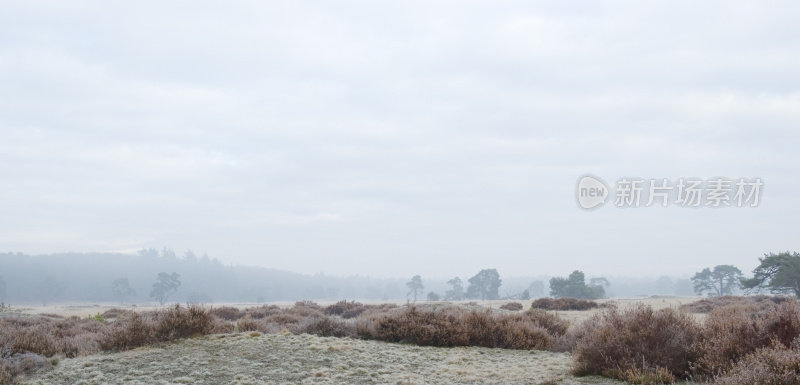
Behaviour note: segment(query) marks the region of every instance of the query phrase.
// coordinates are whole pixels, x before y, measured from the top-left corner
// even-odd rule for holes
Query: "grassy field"
[[[59,384],[69,385],[114,384],[307,384],[558,384],[613,384],[619,382],[599,377],[574,377],[569,374],[571,359],[568,353],[468,347],[446,348],[426,347],[351,339],[287,334],[263,334],[254,332],[200,337],[154,347],[147,347],[119,353],[101,354],[63,360],[51,370],[32,377],[22,379],[19,383],[32,385]]]

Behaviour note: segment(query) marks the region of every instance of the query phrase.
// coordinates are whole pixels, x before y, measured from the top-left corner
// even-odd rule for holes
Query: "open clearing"
[[[241,333],[201,337],[159,346],[62,360],[52,370],[21,379],[20,384],[52,384],[86,385],[95,384],[235,384],[239,385],[280,384],[502,384],[619,384],[611,380],[598,377],[574,377],[569,374],[571,359],[568,353],[466,347],[452,348],[439,348],[340,338],[328,338],[309,335]]]

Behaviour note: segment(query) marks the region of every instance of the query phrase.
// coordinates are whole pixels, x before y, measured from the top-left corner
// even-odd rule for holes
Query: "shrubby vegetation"
[[[551,310],[558,310],[563,311],[576,310],[580,311],[589,310],[599,307],[600,305],[593,301],[574,298],[540,298],[532,302],[531,307],[536,309]]]
[[[327,307],[303,300],[287,308],[270,305],[241,309],[230,307],[209,308],[176,306],[161,311],[141,312],[113,309],[94,317],[29,316],[14,314],[0,318],[0,379],[9,379],[22,372],[52,366],[61,357],[72,357],[104,351],[119,351],[145,345],[207,334],[239,332],[315,334],[321,336],[358,338],[436,346],[477,346],[517,349],[532,349],[573,352],[576,374],[601,374],[635,383],[652,384],[688,379],[735,385],[775,378],[778,384],[796,383],[800,376],[800,304],[794,299],[771,300],[767,297],[744,298],[719,297],[703,323],[679,308],[656,310],[643,305],[624,310],[611,307],[584,322],[570,325],[567,320],[542,309],[518,311],[514,301],[503,305],[512,312],[467,305],[423,305],[417,306],[367,305],[352,301],[340,301]],[[704,299],[685,308],[706,311],[708,299]],[[570,299],[556,299],[565,303],[594,303]]]
[[[622,311],[609,309],[579,326],[576,333],[574,352],[576,374],[598,374],[636,383],[670,383],[679,379],[690,379],[715,382],[720,384],[789,383],[800,383],[800,357],[797,353],[800,333],[800,304],[795,300],[761,306],[742,305],[745,301],[713,309],[704,322],[699,322],[687,313],[674,309],[655,310],[644,306]],[[763,381],[771,378],[780,379],[784,382]],[[748,378],[761,381],[748,382],[740,378]],[[761,304],[771,303],[764,300]]]

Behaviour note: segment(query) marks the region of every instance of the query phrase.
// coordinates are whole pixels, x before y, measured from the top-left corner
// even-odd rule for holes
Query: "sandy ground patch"
[[[90,385],[97,384],[225,384],[248,385],[275,384],[538,384],[620,384],[611,380],[597,377],[574,377],[569,374],[571,358],[567,353],[462,347],[456,348],[438,348],[339,338],[327,338],[308,335],[242,333],[240,334],[208,336],[155,347],[142,348],[126,352],[102,354],[63,360],[50,371],[22,379],[21,384],[41,385],[50,384]]]

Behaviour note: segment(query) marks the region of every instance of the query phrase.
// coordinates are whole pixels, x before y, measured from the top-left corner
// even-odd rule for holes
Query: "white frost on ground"
[[[341,338],[326,338],[309,335],[242,333],[240,334],[207,336],[155,347],[142,348],[126,352],[102,354],[63,360],[52,370],[21,380],[22,384],[40,385],[61,384],[77,385],[114,384],[148,385],[155,384],[224,384],[247,385],[276,384],[570,384],[604,384],[617,382],[597,377],[574,377],[569,374],[571,359],[566,353],[464,347],[454,348],[425,347]]]

